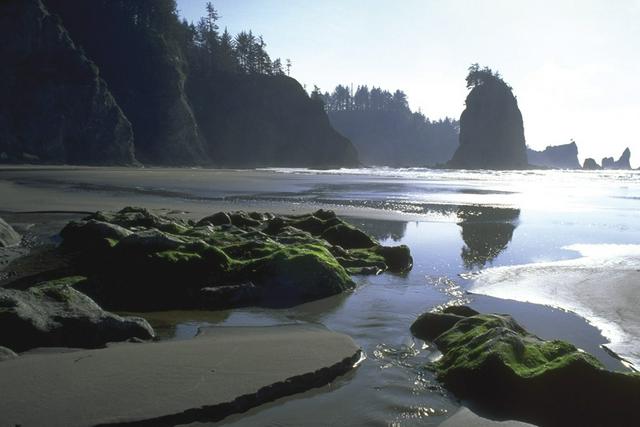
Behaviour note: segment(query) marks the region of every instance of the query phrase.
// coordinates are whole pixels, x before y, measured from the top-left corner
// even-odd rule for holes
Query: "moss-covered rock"
[[[432,340],[444,355],[433,366],[439,380],[459,398],[469,400],[496,417],[522,420],[542,426],[588,425],[593,426],[618,425],[635,425],[639,419],[634,405],[640,398],[640,375],[606,371],[597,359],[563,340],[546,341],[528,333],[508,315],[474,315],[467,317],[447,313],[422,315],[412,327],[412,332],[420,338]]]
[[[98,212],[78,222],[70,223],[62,232],[64,250],[79,254],[76,265],[79,272],[91,278],[79,288],[107,307],[114,309],[225,308],[246,305],[288,306],[336,294],[355,287],[350,274],[377,274],[384,271],[403,272],[411,268],[412,260],[407,246],[384,247],[368,235],[337,218],[333,212],[322,210],[308,215],[285,216],[246,212],[217,213],[196,222],[156,214],[142,208],[126,208],[116,212]]]
[[[24,291],[0,288],[0,345],[18,352],[37,347],[57,346],[93,348],[102,346],[108,342],[126,340],[130,338],[149,339],[154,337],[153,329],[144,319],[133,317],[123,317],[104,311],[90,298],[72,287],[84,281],[85,277],[70,277],[40,284]]]

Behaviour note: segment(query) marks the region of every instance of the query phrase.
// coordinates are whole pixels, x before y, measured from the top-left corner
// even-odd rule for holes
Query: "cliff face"
[[[456,123],[452,121],[426,122],[423,116],[409,112],[397,111],[373,111],[344,110],[329,112],[329,117],[332,125],[341,133],[350,139],[358,151],[360,160],[367,165],[402,167],[410,167],[431,166],[447,162],[455,151],[458,145],[458,134]]]
[[[220,72],[206,81],[190,81],[188,93],[193,103],[197,118],[207,142],[208,153],[216,166],[233,167],[294,166],[305,167],[328,167],[355,166],[359,165],[357,153],[351,142],[332,128],[321,104],[310,99],[300,84],[294,79],[284,76],[251,75]]]
[[[137,3],[122,1],[97,0],[77,2],[65,0],[44,0],[51,11],[59,15],[72,37],[86,52],[89,57],[96,63],[122,109],[133,126],[136,156],[140,161],[151,164],[184,165],[207,163],[202,139],[192,111],[184,91],[186,66],[178,47],[159,31],[157,21],[141,22],[131,21],[129,7],[141,7],[142,2]]]
[[[522,116],[510,87],[497,78],[491,78],[473,87],[466,100],[466,107],[460,118],[460,129],[459,146],[448,166],[453,168],[476,169],[519,169],[528,167]]]
[[[570,143],[556,146],[548,146],[542,151],[533,150],[528,148],[527,153],[528,163],[535,166],[563,169],[580,169],[580,164],[578,158],[578,148],[574,141]]]
[[[298,82],[283,75],[263,75],[244,72],[209,73],[199,81],[193,78],[190,50],[199,45],[187,42],[191,28],[179,22],[172,1],[88,0],[72,2],[67,0],[0,0],[0,33],[2,37],[0,77],[0,162],[63,162],[79,164],[115,164],[135,162],[135,157],[146,164],[232,166],[236,167],[281,166],[333,167],[358,165],[357,154],[351,143],[332,128],[320,104],[311,100]]]
[[[630,163],[630,159],[631,153],[628,147],[623,152],[619,159],[616,162],[613,157],[602,158],[602,169],[613,169],[626,170],[631,169]]]
[[[2,0],[0,4],[0,38],[4,41],[0,45],[0,130],[0,161],[99,164],[129,164],[135,162],[133,154],[133,139],[131,125],[119,107],[106,84],[101,78],[97,68],[74,43],[57,18],[47,12],[40,0]]]

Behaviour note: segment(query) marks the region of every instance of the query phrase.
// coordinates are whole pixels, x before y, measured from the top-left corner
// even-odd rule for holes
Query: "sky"
[[[513,88],[523,115],[527,145],[536,149],[577,141],[580,161],[592,156],[599,162],[605,156],[619,157],[626,146],[632,150],[632,166],[640,166],[640,57],[640,0],[337,0],[218,0],[212,2],[221,15],[220,26],[234,33],[248,29],[264,37],[271,58],[290,58],[293,64],[291,75],[310,89],[315,85],[330,91],[338,84],[378,86],[390,90],[400,89],[406,92],[412,109],[422,111],[428,118],[459,117],[467,94],[465,79],[469,65],[476,62],[498,71]],[[177,0],[181,15],[192,22],[203,16],[206,0]]]

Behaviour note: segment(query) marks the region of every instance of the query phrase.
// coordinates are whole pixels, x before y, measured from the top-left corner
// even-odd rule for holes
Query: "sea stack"
[[[629,148],[626,148],[623,152],[619,159],[616,162],[613,157],[607,157],[602,159],[602,169],[608,169],[627,170],[631,169],[630,163],[630,159],[631,153]]]
[[[568,169],[580,169],[580,164],[578,158],[578,148],[575,142],[571,141],[570,143],[556,146],[548,146],[542,151],[538,151],[528,148],[527,151],[528,162],[533,166],[538,166],[547,168]]]
[[[583,165],[582,169],[585,170],[598,170],[602,169],[593,158],[586,158]]]
[[[453,157],[448,163],[448,167],[462,169],[522,169],[528,167],[527,157],[522,116],[511,87],[503,80],[499,74],[486,67],[481,70],[477,63],[469,67],[469,73],[467,77],[467,87],[471,90],[466,99],[466,107],[460,118],[460,127],[459,146]]]

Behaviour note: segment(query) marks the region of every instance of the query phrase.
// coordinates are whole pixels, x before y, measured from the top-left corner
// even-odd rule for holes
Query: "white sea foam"
[[[579,252],[581,257],[575,259],[486,269],[475,277],[471,288],[471,292],[495,297],[548,305],[571,311],[583,317],[599,329],[609,342],[608,347],[636,368],[640,368],[640,245],[594,244],[569,245],[566,249]]]

